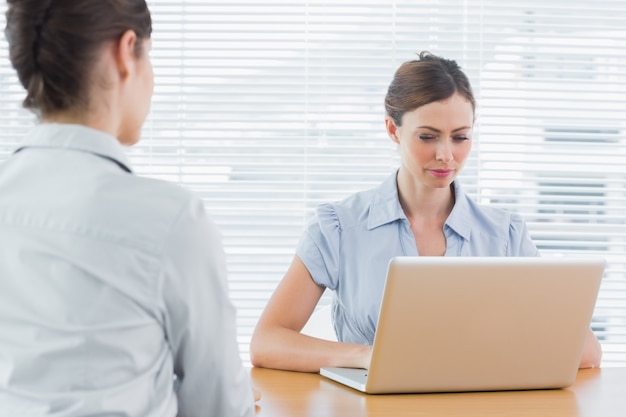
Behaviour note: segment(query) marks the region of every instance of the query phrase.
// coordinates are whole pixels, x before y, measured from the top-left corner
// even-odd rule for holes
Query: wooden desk
[[[370,417],[439,416],[488,417],[493,416],[532,417],[622,417],[626,416],[626,367],[583,370],[579,371],[575,384],[567,389],[476,393],[388,395],[367,395],[331,381],[317,374],[290,372],[256,368],[251,368],[251,376],[254,384],[262,393],[262,398],[257,404],[257,417],[298,417],[365,416]]]

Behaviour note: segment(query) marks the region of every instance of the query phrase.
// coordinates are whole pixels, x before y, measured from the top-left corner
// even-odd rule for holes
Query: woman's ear
[[[116,47],[116,61],[118,73],[122,81],[125,81],[135,70],[136,61],[137,57],[135,52],[136,50],[136,44],[138,40],[136,33],[132,30],[128,30],[118,39]]]
[[[398,133],[398,127],[395,122],[391,116],[386,116],[385,118],[385,122],[386,130],[391,140],[398,144],[399,144]]]

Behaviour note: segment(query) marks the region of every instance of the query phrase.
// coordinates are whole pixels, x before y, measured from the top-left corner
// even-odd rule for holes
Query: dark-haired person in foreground
[[[27,94],[23,104],[41,118],[11,157],[0,168],[0,414],[16,416],[114,416],[119,417],[254,416],[254,398],[248,371],[241,364],[236,337],[234,307],[228,297],[225,262],[218,230],[205,213],[202,201],[179,186],[135,175],[123,149],[138,142],[153,92],[153,75],[150,57],[151,16],[144,0],[9,0],[6,16],[6,34],[11,62]]]

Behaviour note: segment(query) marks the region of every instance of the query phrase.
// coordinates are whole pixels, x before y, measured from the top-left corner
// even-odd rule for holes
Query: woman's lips
[[[433,175],[433,176],[442,178],[450,176],[453,172],[453,170],[447,169],[432,169],[428,171]]]

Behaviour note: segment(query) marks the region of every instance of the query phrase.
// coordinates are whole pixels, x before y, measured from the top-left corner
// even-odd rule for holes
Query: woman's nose
[[[440,141],[437,148],[436,155],[436,159],[440,161],[448,163],[449,162],[453,160],[453,156],[451,148],[449,144],[445,141]]]

